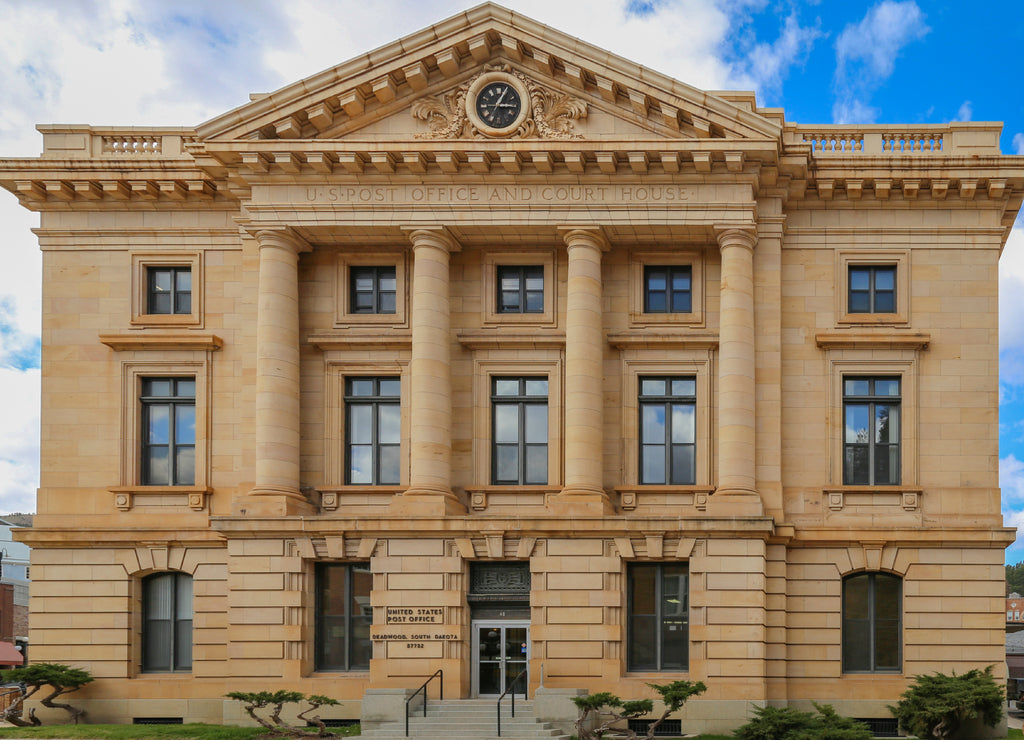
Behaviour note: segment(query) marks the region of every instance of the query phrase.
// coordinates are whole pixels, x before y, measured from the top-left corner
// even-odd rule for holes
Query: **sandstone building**
[[[997,262],[1024,193],[1024,164],[999,152],[999,124],[837,126],[793,124],[746,92],[703,92],[489,3],[188,129],[44,125],[41,157],[0,160],[0,183],[40,216],[44,275],[42,479],[34,527],[20,536],[32,546],[32,658],[87,667],[99,680],[77,695],[93,721],[240,719],[225,691],[287,687],[344,699],[335,717],[359,717],[366,692],[416,687],[443,668],[446,697],[497,696],[526,668],[530,693],[584,689],[643,698],[649,681],[703,680],[710,689],[686,709],[687,729],[725,729],[743,722],[754,705],[829,702],[851,717],[880,718],[914,674],[1004,664],[1003,550],[1014,534],[1002,527],[998,481]]]

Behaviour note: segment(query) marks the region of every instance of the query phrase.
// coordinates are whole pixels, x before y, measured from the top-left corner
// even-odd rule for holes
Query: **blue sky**
[[[505,0],[509,8],[705,90],[755,89],[760,105],[785,108],[787,120],[802,123],[944,123],[954,120],[1003,121],[1002,152],[1024,154],[1024,96],[1017,86],[1020,48],[1024,48],[1024,21],[1018,4],[1002,0],[972,3],[916,0],[861,2],[853,0]],[[194,125],[246,102],[249,93],[275,90],[477,4],[436,0],[215,0],[0,0],[0,156],[37,156],[42,146],[36,123],[86,123],[96,125]],[[0,191],[0,409],[0,512],[34,511],[34,491],[38,485],[40,257],[32,229],[39,219],[19,207],[11,195]],[[1024,529],[1024,321],[1024,221],[1018,219],[1001,261],[1001,482],[1006,525]],[[1024,561],[1024,538],[1006,552],[1008,562]]]

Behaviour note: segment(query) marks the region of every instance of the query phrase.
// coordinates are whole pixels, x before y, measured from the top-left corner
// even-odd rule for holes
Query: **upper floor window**
[[[688,265],[656,266],[646,265],[644,269],[644,313],[688,313],[692,311],[692,268]]]
[[[397,279],[395,266],[351,266],[350,271],[350,314],[396,314],[397,296]]]
[[[315,643],[315,670],[341,671],[369,669],[372,645],[370,634],[372,615],[370,596],[372,588],[372,576],[368,563],[339,564],[319,563],[316,568]]]
[[[156,672],[181,672],[190,671],[192,667],[193,578],[189,575],[181,572],[167,572],[151,575],[142,580],[142,670]]]
[[[901,665],[901,614],[902,580],[897,576],[879,571],[852,575],[844,579],[842,593],[842,659],[844,672],[899,672]]]
[[[640,484],[670,484],[693,485],[696,480],[695,448],[696,432],[696,379],[692,377],[641,377],[639,381],[640,433]]]
[[[848,313],[872,313],[891,314],[896,312],[896,265],[882,266],[850,265],[849,273]]]
[[[492,484],[540,485],[548,483],[548,380],[544,377],[494,377],[492,381]]]
[[[349,377],[345,385],[346,434],[346,484],[398,485],[400,481],[400,453],[401,431],[400,383],[399,377]]]
[[[146,485],[195,485],[196,417],[196,383],[194,378],[173,378],[142,378],[141,383],[141,484]]]
[[[498,302],[497,313],[544,313],[544,265],[520,266],[497,266]]]
[[[688,669],[689,623],[688,614],[688,567],[685,563],[661,564],[634,563],[627,566],[628,671],[684,671]]]
[[[844,377],[843,382],[844,432],[844,450],[843,477],[845,485],[898,485],[900,481],[900,377]]]
[[[146,268],[147,284],[147,313],[153,315],[187,315],[192,313],[192,267],[182,266],[173,267],[151,266]]]

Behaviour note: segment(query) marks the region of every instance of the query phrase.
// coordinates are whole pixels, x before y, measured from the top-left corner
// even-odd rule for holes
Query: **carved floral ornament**
[[[509,65],[486,66],[480,73],[458,88],[438,96],[420,99],[413,103],[411,112],[414,117],[427,122],[430,131],[415,134],[418,139],[495,138],[521,138],[536,137],[544,139],[577,140],[584,138],[573,131],[574,121],[587,116],[587,104],[582,99],[546,89]],[[477,99],[481,92],[500,82],[506,82],[512,88],[519,110],[511,124],[506,127],[494,127],[482,119],[478,111]]]

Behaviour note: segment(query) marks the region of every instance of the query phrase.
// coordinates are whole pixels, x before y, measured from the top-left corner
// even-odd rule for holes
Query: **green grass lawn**
[[[262,728],[246,727],[232,727],[204,724],[166,725],[124,725],[82,724],[78,725],[57,725],[34,727],[16,727],[0,728],[0,738],[25,738],[83,740],[246,740],[263,737],[267,731]],[[358,735],[358,726],[347,728],[329,728],[329,732],[341,737]]]

